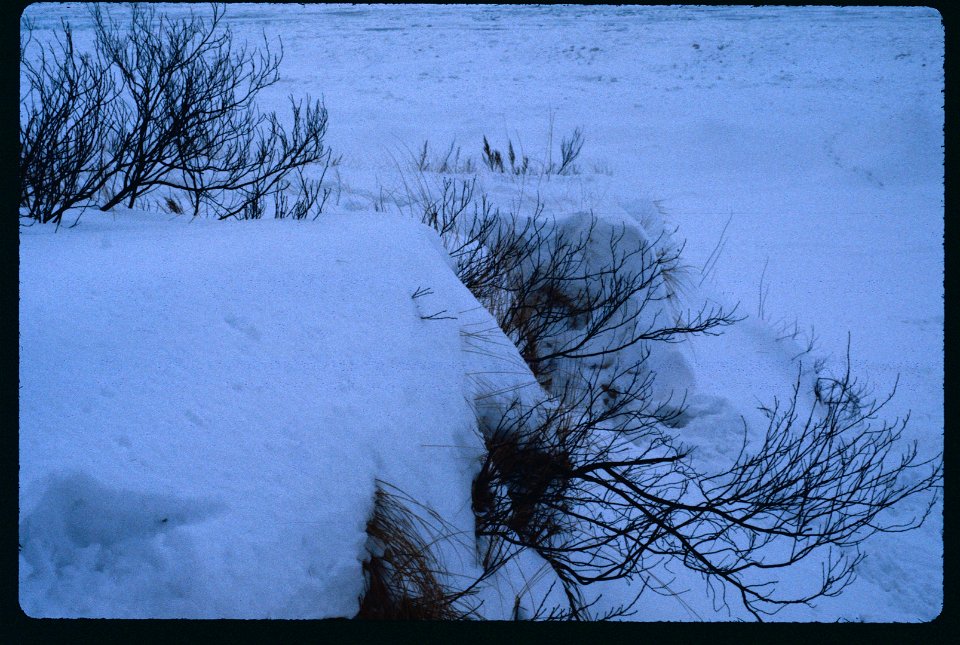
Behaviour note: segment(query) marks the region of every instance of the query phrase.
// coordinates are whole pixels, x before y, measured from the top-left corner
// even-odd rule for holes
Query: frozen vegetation
[[[152,5],[146,7],[36,4],[21,20],[19,599],[24,612],[35,617],[326,618],[929,621],[942,609],[943,288],[943,29],[937,12],[922,8],[785,8],[280,5]]]

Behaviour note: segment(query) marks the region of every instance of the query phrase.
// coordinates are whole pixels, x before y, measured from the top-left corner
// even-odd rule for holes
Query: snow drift
[[[452,274],[432,230],[391,216],[354,214],[309,225],[271,221],[230,224],[177,220],[138,211],[86,217],[82,227],[55,235],[52,228],[24,229],[21,241],[21,602],[28,614],[40,616],[207,617],[317,617],[353,615],[362,589],[366,523],[373,507],[375,479],[384,480],[435,511],[464,534],[473,536],[470,489],[481,447],[472,403],[482,382],[467,375],[498,371],[497,385],[523,385],[524,365],[489,316]],[[464,337],[462,329],[484,330],[484,354],[464,352],[477,336]],[[469,553],[458,569],[470,573]],[[430,295],[411,298],[419,288]]]

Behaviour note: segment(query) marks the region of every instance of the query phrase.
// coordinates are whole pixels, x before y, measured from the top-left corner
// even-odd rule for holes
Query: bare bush
[[[297,198],[291,202],[289,196],[288,183],[284,183],[284,189],[274,192],[274,218],[279,219],[286,219],[303,220],[309,218],[315,220],[322,212],[327,200],[332,192],[332,188],[322,186],[323,178],[328,167],[324,166],[323,174],[319,180],[308,179],[299,167],[296,171]]]
[[[926,514],[902,524],[891,521],[886,513],[905,499],[928,493],[932,505],[943,480],[941,458],[919,459],[915,447],[899,447],[903,423],[876,423],[885,402],[872,403],[848,372],[836,378],[818,377],[808,413],[800,416],[800,379],[788,404],[769,407],[765,439],[749,447],[746,440],[734,464],[718,473],[699,470],[690,452],[669,433],[684,412],[683,403],[655,402],[652,391],[655,376],[645,365],[653,342],[675,342],[691,335],[712,334],[737,321],[735,313],[712,307],[668,318],[666,275],[676,268],[681,250],[600,222],[592,216],[569,227],[539,217],[541,204],[531,218],[497,212],[483,196],[473,200],[473,184],[446,184],[449,193],[427,219],[442,235],[464,283],[488,307],[550,396],[531,407],[515,402],[482,428],[487,451],[474,485],[473,502],[485,565],[496,569],[522,549],[533,549],[551,565],[568,599],[568,609],[536,615],[542,618],[594,619],[580,590],[585,585],[624,578],[641,581],[641,588],[672,594],[652,573],[659,563],[677,562],[703,576],[711,593],[724,605],[727,591],[737,593],[744,607],[759,619],[789,605],[839,593],[852,580],[860,556],[850,552],[875,532],[906,530],[919,526]],[[823,579],[806,591],[777,588],[775,572],[803,561],[822,562]],[[627,615],[630,602],[599,618]],[[482,424],[492,417],[477,413]]]
[[[128,20],[123,23],[96,4],[91,9],[95,41],[93,55],[74,52],[68,26],[64,25],[64,45],[34,65],[23,52],[20,58],[32,91],[21,119],[21,201],[53,193],[58,206],[28,209],[44,222],[71,206],[102,195],[101,211],[123,204],[132,208],[139,198],[158,188],[187,195],[193,216],[205,211],[221,219],[262,217],[269,197],[280,210],[278,216],[306,217],[305,212],[321,208],[327,191],[304,179],[307,167],[320,166],[322,175],[331,162],[331,152],[323,145],[328,114],[320,101],[290,99],[291,113],[286,126],[275,113],[261,113],[256,104],[257,94],[277,81],[282,52],[274,53],[265,38],[261,50],[236,43],[228,26],[223,23],[224,7],[214,4],[209,17],[195,15],[179,20],[169,19],[152,7],[132,4]],[[52,135],[79,123],[59,147],[43,148]],[[58,178],[59,191],[51,191],[42,178],[48,176],[83,179],[72,183]],[[301,198],[290,206],[286,194],[298,178]],[[34,150],[51,150],[39,157]]]
[[[922,524],[942,485],[942,458],[919,459],[915,445],[898,448],[904,422],[874,424],[885,402],[867,401],[848,371],[819,386],[828,392],[802,416],[798,410],[799,380],[788,405],[773,404],[764,440],[751,451],[745,442],[733,465],[721,472],[702,472],[694,467],[690,453],[661,431],[662,410],[634,409],[632,402],[602,403],[603,390],[595,375],[585,388],[565,390],[563,394],[537,406],[505,411],[500,426],[484,429],[488,450],[473,489],[479,536],[486,541],[485,565],[496,566],[522,548],[532,548],[551,565],[567,592],[569,618],[587,618],[579,586],[622,578],[638,579],[645,588],[672,595],[651,573],[659,563],[677,563],[702,575],[716,601],[725,606],[729,590],[758,620],[790,604],[808,604],[818,598],[837,594],[852,581],[862,556],[857,547],[873,533],[910,530]],[[779,588],[775,572],[809,559],[821,562],[822,578],[806,590]],[[902,523],[887,513],[905,499],[929,494],[927,511]],[[633,403],[648,400],[648,383],[636,382],[628,390]]]
[[[533,549],[552,567],[566,595],[569,607],[536,617],[594,619],[580,590],[585,585],[619,579],[639,580],[642,589],[672,594],[653,574],[658,564],[676,562],[702,575],[718,602],[726,605],[729,591],[758,619],[791,604],[801,604],[839,593],[853,578],[860,557],[856,548],[874,532],[908,530],[920,525],[925,513],[903,524],[891,520],[888,511],[906,499],[928,493],[932,505],[943,480],[941,458],[919,459],[914,445],[901,448],[902,422],[877,423],[883,404],[870,401],[849,374],[817,379],[809,412],[800,415],[800,379],[788,404],[768,408],[769,425],[761,442],[745,443],[734,463],[719,473],[699,470],[690,452],[669,433],[685,406],[653,400],[654,374],[644,366],[653,342],[673,342],[695,334],[713,334],[738,320],[733,312],[711,307],[677,316],[667,315],[668,275],[676,269],[681,250],[590,217],[569,227],[540,217],[540,204],[532,218],[500,213],[469,184],[448,184],[425,220],[440,232],[464,283],[492,313],[550,396],[527,408],[518,402],[494,415],[478,414],[483,430],[487,451],[474,485],[473,502],[485,565],[496,569],[522,549]],[[822,563],[822,578],[807,590],[777,588],[776,571],[804,561]],[[599,617],[623,616],[630,610],[630,603]]]
[[[671,296],[664,286],[664,278],[677,263],[681,249],[662,251],[660,238],[626,240],[627,226],[598,228],[597,217],[590,215],[582,227],[567,229],[556,225],[537,230],[532,251],[520,273],[509,284],[512,305],[499,316],[498,321],[517,346],[529,366],[549,386],[550,374],[559,366],[572,361],[601,361],[639,343],[653,341],[673,341],[680,335],[717,333],[717,329],[736,323],[735,311],[727,312],[718,307],[706,307],[673,320],[665,320],[665,308],[659,305]]]
[[[20,53],[22,84],[19,142],[19,203],[30,219],[60,224],[63,214],[72,207],[85,204],[97,194],[111,174],[108,151],[113,135],[111,125],[116,118],[118,88],[97,59],[75,52],[72,29],[66,22],[62,22],[62,38],[56,43],[40,44],[38,56],[28,55],[32,41],[33,26],[28,20],[24,25]]]
[[[254,102],[259,92],[279,80],[278,69],[283,53],[273,54],[267,40],[259,51],[235,45],[230,28],[222,25],[223,7],[214,5],[210,19],[195,16],[183,21],[170,21],[153,9],[134,5],[127,28],[103,13],[99,6],[92,8],[98,53],[120,77],[128,103],[121,142],[115,153],[119,171],[109,197],[101,208],[105,211],[124,201],[132,208],[137,197],[160,185],[189,192],[196,215],[203,203],[223,219],[243,213],[247,205],[286,188],[286,175],[310,163],[329,162],[330,153],[323,145],[328,115],[320,102],[291,101],[292,126],[288,133],[275,114],[260,114]]]
[[[555,370],[575,360],[599,363],[640,342],[671,341],[684,334],[712,334],[738,320],[734,311],[705,307],[667,321],[663,302],[672,297],[664,282],[678,264],[681,247],[665,251],[660,239],[632,239],[626,243],[627,227],[599,229],[596,216],[586,216],[584,227],[566,229],[541,217],[543,205],[538,202],[529,217],[502,213],[491,205],[484,194],[474,200],[475,182],[444,180],[442,197],[427,201],[423,221],[437,230],[457,265],[458,277],[496,317],[499,325],[516,346],[532,371],[549,390]]]

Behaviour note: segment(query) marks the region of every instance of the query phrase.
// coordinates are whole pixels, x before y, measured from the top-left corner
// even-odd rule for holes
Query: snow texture
[[[883,395],[900,379],[887,416],[911,414],[906,433],[931,457],[943,443],[943,29],[936,11],[927,8],[238,5],[228,6],[226,21],[240,38],[283,38],[282,81],[262,94],[262,108],[282,110],[288,93],[323,95],[331,116],[328,142],[344,160],[326,180],[336,193],[318,221],[213,222],[172,216],[158,207],[83,214],[76,228],[20,227],[20,602],[30,616],[314,618],[356,614],[376,480],[387,482],[438,513],[459,537],[440,546],[447,564],[466,576],[478,576],[469,489],[483,449],[478,423],[516,397],[539,397],[539,385],[494,320],[459,281],[436,233],[416,221],[416,153],[426,139],[434,156],[454,143],[477,164],[478,187],[505,210],[527,211],[537,196],[559,226],[575,230],[596,214],[603,226],[627,225],[631,236],[684,246],[670,307],[695,311],[703,304],[739,305],[748,318],[716,336],[650,346],[656,399],[687,402],[674,431],[703,464],[720,467],[736,456],[746,423],[753,433],[767,424],[758,407],[788,395],[799,374],[809,386],[817,358],[829,369],[841,366],[850,331],[852,368]],[[858,580],[841,595],[777,613],[777,620],[927,621],[942,610],[942,505],[920,530],[871,538]],[[716,608],[699,578],[676,568],[659,574],[677,595],[644,594],[634,620],[720,620],[750,617],[740,607]],[[557,160],[560,140],[581,124],[587,138],[575,175],[497,175],[479,160],[482,136],[503,150],[508,140],[534,161]],[[508,618],[519,593],[530,611],[550,586],[541,560],[526,552],[479,592],[486,618]],[[32,5],[27,11],[42,38],[68,17],[80,48],[90,43],[90,22],[82,5]],[[628,585],[597,584],[598,612],[632,597]],[[782,574],[784,588],[801,587],[815,569],[801,567]],[[185,15],[188,5],[157,5],[172,16]],[[908,519],[920,506],[907,504],[896,511]]]

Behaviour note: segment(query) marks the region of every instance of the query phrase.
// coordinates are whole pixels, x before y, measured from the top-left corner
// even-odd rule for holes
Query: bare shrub
[[[690,453],[669,432],[684,411],[683,403],[655,402],[652,391],[655,376],[645,365],[652,342],[675,342],[690,335],[713,334],[738,320],[735,313],[708,307],[669,318],[663,303],[673,295],[666,275],[675,270],[681,250],[641,236],[628,237],[625,226],[600,226],[595,216],[568,227],[536,217],[503,216],[483,196],[469,210],[462,199],[430,220],[446,239],[462,279],[494,315],[550,396],[526,408],[518,400],[482,429],[487,450],[472,493],[485,566],[497,568],[524,548],[533,549],[551,566],[566,593],[568,608],[538,617],[593,619],[580,590],[583,585],[624,578],[641,581],[641,588],[672,594],[652,573],[657,564],[675,562],[701,574],[718,603],[726,605],[728,590],[758,619],[791,604],[802,604],[839,593],[852,579],[861,556],[850,553],[874,532],[915,529],[927,513],[901,524],[888,519],[887,511],[906,499],[927,493],[932,505],[942,484],[942,458],[919,459],[915,446],[901,447],[902,422],[876,424],[885,402],[873,402],[850,375],[817,379],[809,412],[800,416],[800,378],[788,403],[768,407],[769,426],[760,445],[745,442],[734,464],[718,473],[699,470]],[[807,560],[822,563],[823,578],[808,590],[778,589],[774,572]],[[630,602],[600,617],[623,616],[630,610]]]
[[[323,144],[328,115],[320,102],[291,101],[292,127],[286,132],[276,114],[260,114],[254,102],[259,91],[279,81],[278,69],[283,53],[273,54],[267,41],[259,51],[235,46],[230,28],[222,25],[224,7],[214,5],[209,20],[196,16],[176,22],[157,15],[155,8],[134,5],[127,29],[103,13],[99,6],[92,8],[98,53],[120,77],[128,102],[121,144],[115,152],[120,169],[103,210],[109,209],[125,200],[131,208],[138,196],[161,184],[189,192],[196,215],[204,203],[223,218],[239,215],[247,203],[279,192],[288,173],[309,164],[329,161],[330,154]]]
[[[324,166],[323,174],[319,180],[308,179],[301,168],[296,169],[297,198],[291,202],[289,198],[290,184],[285,182],[284,187],[274,193],[274,218],[279,219],[287,218],[297,220],[311,219],[315,220],[322,212],[327,200],[332,192],[332,189],[321,185],[328,166]]]
[[[421,184],[422,221],[435,229],[456,264],[457,276],[492,314],[542,384],[550,390],[554,385],[554,376],[572,362],[603,364],[631,346],[657,341],[672,342],[688,334],[712,334],[737,321],[736,312],[705,306],[696,311],[681,312],[668,318],[666,301],[675,306],[676,279],[682,247],[668,248],[662,241],[664,233],[652,240],[635,233],[628,238],[628,226],[600,226],[597,216],[585,214],[581,225],[569,227],[542,217],[543,204],[538,201],[530,214],[503,213],[492,205],[486,195],[475,196],[476,179],[457,181],[444,177],[439,197],[431,194],[427,186]]]
[[[551,565],[563,585],[569,604],[567,618],[588,618],[579,586],[622,578],[638,579],[644,588],[672,595],[650,572],[660,563],[677,563],[702,575],[715,601],[726,606],[728,590],[759,620],[790,604],[808,604],[821,597],[836,595],[851,582],[862,556],[857,547],[874,533],[910,530],[922,524],[942,486],[942,458],[919,459],[915,444],[899,449],[904,422],[874,424],[885,402],[867,401],[848,371],[819,386],[828,392],[802,416],[798,409],[799,380],[787,405],[774,404],[768,411],[771,420],[760,445],[749,451],[745,442],[734,464],[721,472],[702,472],[694,467],[688,451],[662,432],[662,410],[636,410],[630,402],[601,403],[603,388],[594,375],[580,391],[572,389],[537,406],[505,411],[500,426],[484,429],[488,450],[473,489],[478,536],[486,541],[485,564],[493,567],[512,557],[519,548],[532,548]],[[821,562],[822,577],[807,590],[777,587],[776,571],[809,559]],[[896,521],[886,512],[907,498],[929,495],[926,511],[908,521]],[[648,383],[637,383],[627,391],[634,402],[647,400]]]
[[[114,135],[112,125],[117,117],[117,88],[111,75],[105,74],[102,62],[92,56],[75,52],[72,29],[65,21],[61,23],[61,38],[55,43],[40,44],[38,55],[28,55],[32,42],[33,24],[25,20],[23,27],[20,54],[22,89],[20,100],[19,161],[19,204],[26,209],[27,217],[40,222],[53,222],[59,226],[64,213],[74,206],[83,205],[95,196],[111,175],[109,151]]]
[[[309,211],[320,210],[329,191],[305,180],[303,170],[319,165],[322,175],[331,162],[331,151],[324,146],[328,113],[320,101],[290,99],[291,113],[286,126],[275,113],[260,113],[255,102],[260,91],[277,82],[282,52],[274,53],[265,39],[261,50],[235,43],[232,32],[223,22],[224,6],[213,5],[209,17],[195,15],[179,20],[169,19],[154,8],[134,3],[127,21],[121,22],[97,4],[90,9],[95,37],[94,54],[75,53],[68,25],[64,25],[61,47],[44,49],[37,64],[21,49],[21,63],[30,89],[21,105],[21,199],[31,216],[42,221],[58,220],[64,210],[102,195],[101,211],[123,204],[132,208],[139,198],[158,188],[186,194],[194,217],[204,211],[220,218],[261,218],[271,197],[279,208],[278,217],[304,218]],[[292,188],[292,177],[299,180],[300,198],[291,205],[284,193]]]
[[[718,329],[736,322],[735,310],[727,313],[720,307],[705,307],[668,320],[662,303],[670,298],[671,292],[664,287],[666,277],[678,262],[680,249],[664,252],[659,238],[652,240],[642,238],[625,243],[626,225],[601,231],[596,217],[591,215],[580,229],[567,229],[555,224],[533,223],[511,233],[511,243],[502,255],[494,254],[489,263],[494,267],[509,268],[509,275],[497,286],[507,292],[509,305],[497,314],[498,323],[515,344],[535,375],[550,390],[554,372],[573,362],[602,363],[616,357],[619,352],[640,343],[659,341],[671,342],[688,334],[716,334]],[[505,261],[520,255],[514,262]]]

